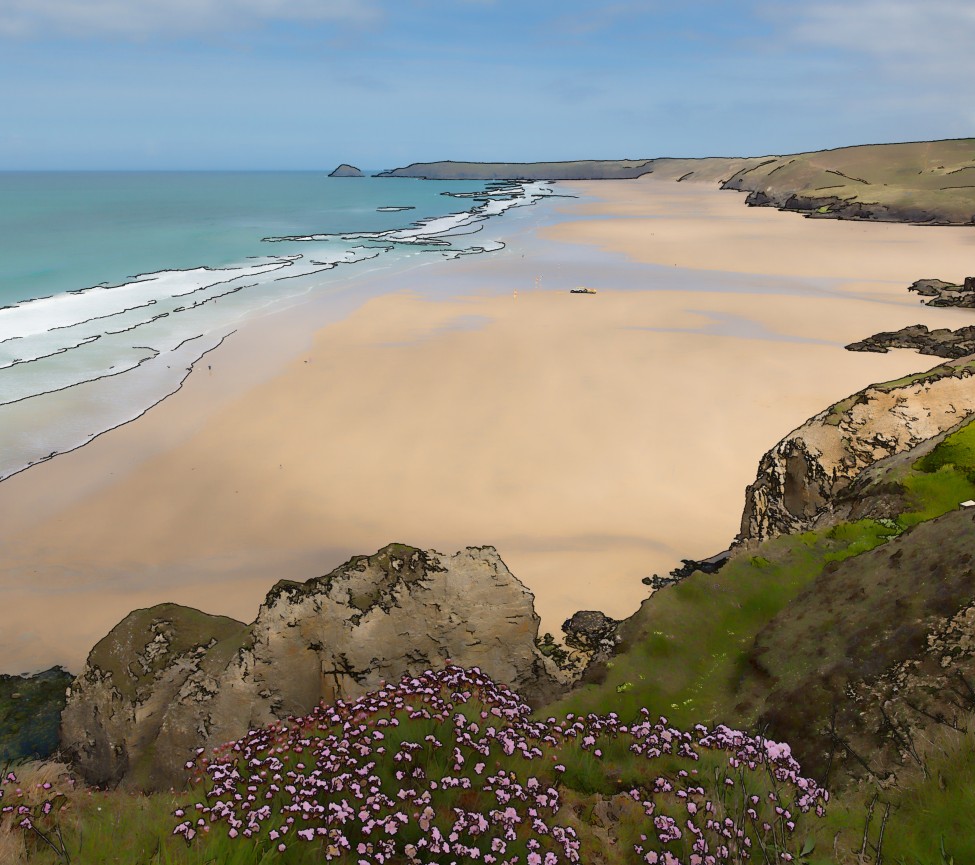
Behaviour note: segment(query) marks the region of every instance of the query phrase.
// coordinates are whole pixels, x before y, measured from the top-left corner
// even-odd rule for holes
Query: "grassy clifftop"
[[[975,222],[975,138],[940,141],[860,146],[769,158],[740,171],[725,183],[723,187],[750,192],[748,204],[773,206],[820,216],[938,224],[969,224]]]

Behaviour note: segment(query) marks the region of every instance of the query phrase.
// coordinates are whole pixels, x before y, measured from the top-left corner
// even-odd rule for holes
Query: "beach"
[[[349,558],[395,541],[449,553],[467,546],[492,545],[534,596],[543,629],[559,636],[562,621],[579,609],[598,609],[619,619],[632,613],[649,591],[640,578],[725,549],[737,531],[745,490],[764,451],[811,415],[872,382],[900,377],[938,362],[911,352],[852,353],[842,346],[875,333],[917,323],[954,328],[971,323],[967,311],[924,307],[905,287],[924,276],[960,281],[969,271],[975,244],[972,229],[843,222],[744,206],[743,196],[711,185],[637,180],[558,184],[579,199],[562,199],[554,225],[510,239],[508,251],[399,274],[380,292],[340,319],[322,325],[313,303],[246,323],[195,366],[180,391],[136,420],[0,483],[3,622],[0,626],[0,672],[26,672],[61,664],[78,673],[89,649],[131,610],[168,600],[250,622],[273,582],[318,577]],[[597,294],[570,294],[580,284],[592,285]]]

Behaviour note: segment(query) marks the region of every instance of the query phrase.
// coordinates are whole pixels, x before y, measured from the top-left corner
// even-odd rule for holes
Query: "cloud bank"
[[[792,37],[804,43],[862,52],[872,56],[890,59],[923,68],[925,63],[952,56],[956,62],[967,57],[975,40],[975,4],[957,0],[849,0],[842,2],[830,0],[822,3],[803,3],[796,11],[791,31]]]
[[[212,35],[221,31],[246,29],[275,21],[339,22],[363,25],[379,18],[379,8],[370,0],[4,0],[0,5],[0,36],[19,38],[67,37],[140,39],[192,35]]]

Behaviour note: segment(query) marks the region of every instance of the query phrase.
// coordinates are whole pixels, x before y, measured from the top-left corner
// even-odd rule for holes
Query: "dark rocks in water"
[[[332,177],[363,177],[364,175],[361,170],[354,166],[347,164],[341,164],[327,176]]]
[[[962,327],[954,331],[947,329],[937,329],[930,332],[926,326],[920,324],[906,327],[894,332],[883,332],[846,346],[847,350],[885,353],[891,348],[901,348],[915,350],[922,354],[948,358],[959,358],[975,353],[975,326]],[[972,298],[975,307],[975,293]]]
[[[926,305],[940,307],[950,307],[975,308],[975,277],[965,277],[962,284],[956,284],[937,279],[922,279],[916,281],[907,289],[931,300],[924,301]]]
[[[66,690],[74,677],[60,667],[56,666],[48,670],[32,675],[0,675],[0,764],[23,759],[46,759],[58,748],[60,716],[66,701]]]
[[[81,674],[73,683],[62,719],[62,749],[89,784],[155,791],[183,786],[187,779],[183,767],[200,747],[211,748],[239,738],[250,729],[308,713],[320,703],[359,697],[405,675],[442,667],[447,659],[460,666],[477,667],[536,706],[561,695],[573,679],[540,652],[535,642],[539,625],[531,592],[512,575],[493,547],[470,547],[452,555],[392,543],[371,556],[358,556],[324,576],[304,582],[279,581],[270,591],[251,625],[169,603],[131,613],[94,647]]]

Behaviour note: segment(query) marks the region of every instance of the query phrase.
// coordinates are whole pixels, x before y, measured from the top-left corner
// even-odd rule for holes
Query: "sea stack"
[[[344,163],[340,165],[327,176],[332,177],[362,177],[364,176],[361,170],[354,166]]]

